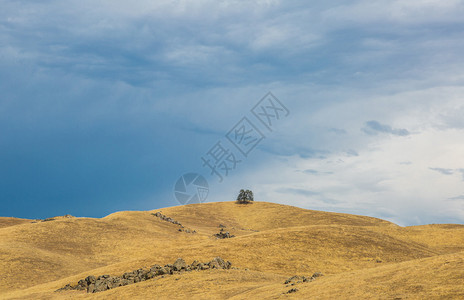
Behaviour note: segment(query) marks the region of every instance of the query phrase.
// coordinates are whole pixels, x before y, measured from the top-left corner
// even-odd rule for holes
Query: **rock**
[[[219,263],[215,260],[213,260],[209,262],[208,265],[211,269],[220,269]]]
[[[55,292],[65,291],[75,289],[69,284],[66,285],[62,288],[56,290]]]
[[[95,288],[94,292],[99,292],[108,290],[110,288],[106,279],[98,279],[95,284]]]
[[[161,268],[157,270],[156,275],[164,275],[169,273],[169,270],[167,269],[168,268],[162,267]]]
[[[226,267],[226,263],[221,257],[217,257],[212,260],[215,261],[216,261],[221,268],[225,268]]]
[[[173,266],[172,264],[168,264],[166,265],[165,265],[164,269],[165,269],[167,273],[165,274],[173,274]]]
[[[195,260],[191,263],[190,267],[193,271],[194,270],[198,268],[199,262],[196,260]]]
[[[296,281],[301,277],[294,275],[296,276],[293,276],[288,279],[283,283],[285,284],[289,284],[295,281]]]
[[[145,274],[144,276],[145,280],[147,280],[151,279],[155,277],[155,272],[154,272],[150,270],[150,271]]]
[[[324,276],[325,275],[320,272],[316,272],[310,277],[315,278],[316,278]]]
[[[106,288],[108,289],[112,289],[114,287],[113,282],[111,277],[110,279],[106,280],[105,285],[106,283]]]
[[[217,268],[222,269],[230,269],[231,265],[231,264],[228,260],[227,262],[225,261],[220,257],[216,257],[210,262],[214,264],[212,265],[217,265]],[[211,264],[210,265],[211,267]]]
[[[87,293],[94,293],[95,291],[95,285],[96,284],[92,283],[88,285],[87,289]]]
[[[299,290],[297,288],[293,288],[291,289],[286,293],[288,294],[297,292]]]
[[[113,277],[111,281],[113,289],[114,287],[118,287],[121,286],[121,281],[123,280],[119,277]]]
[[[314,280],[314,278],[313,277],[309,278],[308,278],[304,276],[301,278],[303,278],[303,282],[310,282]]]
[[[85,280],[79,280],[79,281],[76,287],[74,288],[77,290],[86,290],[88,285],[87,281]]]
[[[125,286],[130,284],[130,282],[126,279],[122,279],[120,282],[120,286]]]
[[[88,284],[88,281],[86,279],[82,279],[78,281],[78,285],[85,286],[89,285]]]
[[[185,261],[181,258],[178,258],[173,265],[173,270],[176,271],[180,271],[184,269],[186,269],[187,265]]]
[[[87,285],[87,281],[83,279],[81,279],[80,281],[79,279],[78,285]]]
[[[85,278],[85,282],[86,281],[88,285],[96,282],[96,280],[95,276],[89,276]]]

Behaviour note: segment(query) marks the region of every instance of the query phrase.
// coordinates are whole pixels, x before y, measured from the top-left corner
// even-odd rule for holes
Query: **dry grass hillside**
[[[134,212],[118,212],[101,219],[65,217],[56,217],[46,221],[0,218],[0,299],[183,299],[189,297],[204,299],[274,299],[287,298],[304,299],[317,297],[321,299],[360,298],[410,299],[439,298],[464,299],[464,226],[451,224],[402,227],[380,219],[362,216],[307,210],[289,206],[263,202],[241,205],[230,202],[221,202],[172,207],[152,211]],[[67,284],[74,284],[90,275],[105,275],[119,276],[124,273],[158,264],[162,266],[173,263],[179,256],[189,264],[195,260],[206,262],[217,256],[232,262],[234,268],[194,271],[156,277],[149,280],[96,293],[72,290],[55,292]],[[315,271],[325,274],[313,281],[290,284],[283,284],[292,275],[311,276]],[[219,232],[221,223],[225,230],[236,237],[218,240],[214,235]],[[158,211],[182,224],[183,228],[152,214]],[[297,289],[292,293],[286,293],[292,289]]]

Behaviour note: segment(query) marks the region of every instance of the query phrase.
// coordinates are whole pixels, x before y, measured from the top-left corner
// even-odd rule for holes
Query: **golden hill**
[[[402,227],[383,220],[369,217],[307,210],[273,203],[259,202],[248,205],[239,205],[232,202],[219,202],[172,207],[146,212],[118,212],[101,219],[59,217],[46,222],[0,217],[0,299],[49,299],[94,298],[98,299],[157,298],[181,299],[192,296],[205,299],[226,298],[244,299],[283,298],[420,298],[446,297],[458,299],[464,297],[464,226],[451,224]],[[89,275],[118,275],[155,264],[163,265],[174,262],[180,256],[189,263],[194,260],[207,261],[218,256],[230,261],[238,269],[194,271],[146,281],[89,295],[84,291],[54,291],[70,283],[74,284]],[[287,286],[283,282],[293,275],[309,275],[319,271],[326,275],[314,281]],[[182,224],[184,229],[195,230],[196,234],[179,231],[180,226],[158,218],[152,214],[159,211]],[[219,233],[219,224],[236,237],[228,239],[216,239],[212,234]],[[284,294],[292,288],[298,288],[296,293]]]

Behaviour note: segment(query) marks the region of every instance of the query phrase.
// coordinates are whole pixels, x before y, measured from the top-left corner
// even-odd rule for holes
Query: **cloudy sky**
[[[464,223],[464,11],[464,3],[458,0],[348,1],[261,1],[118,1],[25,1],[1,0],[0,8],[0,215],[33,218],[67,214],[100,217],[118,210],[149,210],[179,204],[173,192],[176,181],[185,173],[202,174],[210,185],[208,201],[231,201],[241,188],[253,189],[257,201],[269,201],[313,209],[375,216],[404,225],[432,223]],[[267,128],[251,111],[270,90],[287,110],[275,111],[272,128]],[[248,144],[256,146],[244,157],[226,136],[237,136],[244,116],[264,138],[255,143],[251,137]],[[224,174],[222,180],[204,163],[218,142],[236,162],[235,168]]]

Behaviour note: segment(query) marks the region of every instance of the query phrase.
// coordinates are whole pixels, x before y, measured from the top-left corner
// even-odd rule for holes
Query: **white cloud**
[[[230,186],[237,188],[244,184],[251,184],[259,198],[308,208],[373,215],[406,225],[434,222],[464,222],[464,208],[459,201],[448,201],[464,192],[463,172],[464,166],[464,129],[457,127],[436,127],[436,121],[442,119],[445,112],[451,113],[464,96],[464,91],[456,86],[404,92],[391,95],[365,95],[357,101],[339,103],[330,103],[312,112],[309,106],[296,112],[292,111],[290,116],[275,133],[270,133],[263,143],[267,146],[280,143],[295,151],[281,152],[281,157],[261,152],[255,154],[258,164],[251,158],[244,162],[246,170],[231,179]],[[371,116],[382,117],[384,122],[398,128],[407,127],[413,134],[404,136],[390,135],[367,136],[360,129]],[[311,148],[322,147],[328,151],[321,157],[303,157],[297,152],[300,146]],[[345,134],[338,135],[329,130],[333,127],[343,127]],[[347,155],[348,149],[354,149],[358,155]],[[451,170],[447,175],[434,170]],[[300,140],[296,137],[307,137]],[[281,101],[288,100],[281,97]]]
[[[437,22],[461,22],[460,14],[462,14],[464,7],[462,2],[458,0],[438,1],[424,1],[420,0],[414,1],[390,1],[359,1],[345,5],[336,6],[324,12],[324,16],[329,20],[336,20],[339,22],[349,22],[353,24],[380,23],[382,22],[411,24]]]

